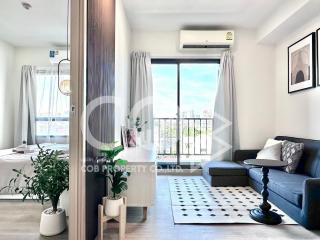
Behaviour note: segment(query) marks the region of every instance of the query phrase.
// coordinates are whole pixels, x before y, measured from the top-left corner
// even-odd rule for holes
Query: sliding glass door
[[[154,125],[154,142],[156,146],[160,162],[178,163],[178,136],[177,132],[178,122],[178,105],[177,101],[178,87],[178,65],[166,62],[162,62],[158,64],[152,64],[152,72],[154,81],[153,83]]]
[[[211,134],[212,130],[214,102],[218,78],[219,60],[197,60],[157,59],[152,61],[152,69],[154,85],[154,140],[158,153],[159,162],[166,163],[172,163],[182,165],[188,165],[201,162],[202,160],[209,159],[211,152]]]

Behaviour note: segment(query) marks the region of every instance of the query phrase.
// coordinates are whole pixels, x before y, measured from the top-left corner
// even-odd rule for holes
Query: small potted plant
[[[110,192],[107,197],[106,205],[105,214],[110,217],[116,217],[120,215],[120,207],[124,202],[123,198],[120,194],[128,188],[127,180],[130,175],[130,173],[126,170],[125,166],[127,163],[127,161],[122,159],[115,159],[120,152],[125,149],[121,146],[114,146],[114,144],[110,144],[103,147],[100,151],[104,159],[104,169],[103,173],[106,178],[110,184],[109,188]]]
[[[41,215],[40,230],[40,234],[46,236],[51,236],[56,235],[64,231],[66,227],[66,214],[64,209],[58,208],[58,204],[60,196],[63,192],[69,188],[69,164],[67,160],[62,157],[63,152],[54,150],[45,150],[38,146],[40,150],[36,158],[31,158],[31,165],[34,171],[32,175],[28,175],[22,170],[13,169],[17,176],[10,180],[9,185],[5,188],[17,194],[23,194],[23,201],[29,198],[41,202],[42,206],[46,201],[51,201],[52,207],[44,210]],[[16,184],[20,182],[24,182],[24,184]]]
[[[137,117],[136,119],[135,126],[138,133],[141,133],[142,131],[143,126],[147,124],[149,122],[145,121],[142,123],[140,117]]]

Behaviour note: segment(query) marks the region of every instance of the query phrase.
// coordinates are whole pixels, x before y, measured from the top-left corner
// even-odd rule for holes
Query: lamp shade
[[[62,94],[69,96],[71,93],[70,81],[71,83],[70,79],[63,79],[65,80],[61,80],[59,83],[59,88]]]
[[[70,96],[71,92],[71,88],[70,73],[70,60],[66,59],[64,59],[60,61],[58,65],[58,83],[59,91],[63,94],[69,96]]]

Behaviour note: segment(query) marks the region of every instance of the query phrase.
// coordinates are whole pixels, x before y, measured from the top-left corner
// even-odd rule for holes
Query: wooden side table
[[[123,205],[120,206],[120,216],[116,217],[110,217],[105,215],[106,199],[108,198],[104,197],[103,200],[103,206],[101,203],[98,207],[98,235],[97,240],[103,240],[103,233],[108,221],[112,219],[117,220],[115,221],[119,222],[119,240],[124,240],[125,238],[126,224],[126,214],[127,202],[127,198],[125,197],[123,198],[124,202]]]
[[[261,194],[263,198],[263,202],[262,202],[259,207],[261,208],[252,209],[250,212],[250,217],[255,221],[269,225],[276,225],[281,223],[282,221],[281,217],[276,213],[271,211],[270,212],[271,206],[268,202],[268,195],[269,197],[268,187],[269,177],[268,179],[269,168],[275,168],[284,167],[288,165],[288,163],[283,161],[271,160],[255,159],[251,159],[253,160],[245,160],[244,163],[248,165],[252,165],[258,167],[262,167],[262,171],[263,175],[262,179],[263,187]]]

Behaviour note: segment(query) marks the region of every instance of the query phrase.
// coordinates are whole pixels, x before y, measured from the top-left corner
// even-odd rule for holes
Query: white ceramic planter
[[[58,207],[64,209],[67,217],[68,215],[69,217],[69,192],[70,191],[66,190],[61,194]]]
[[[47,208],[49,209],[44,210],[41,215],[40,228],[40,234],[44,236],[53,236],[61,233],[65,230],[66,226],[66,214],[64,209],[58,208],[58,210],[55,214],[53,213],[52,212],[52,208]]]
[[[116,217],[120,215],[120,206],[124,204],[123,199],[124,198],[121,198],[116,200],[110,199],[106,199],[105,208],[105,212],[106,216],[112,217]]]

